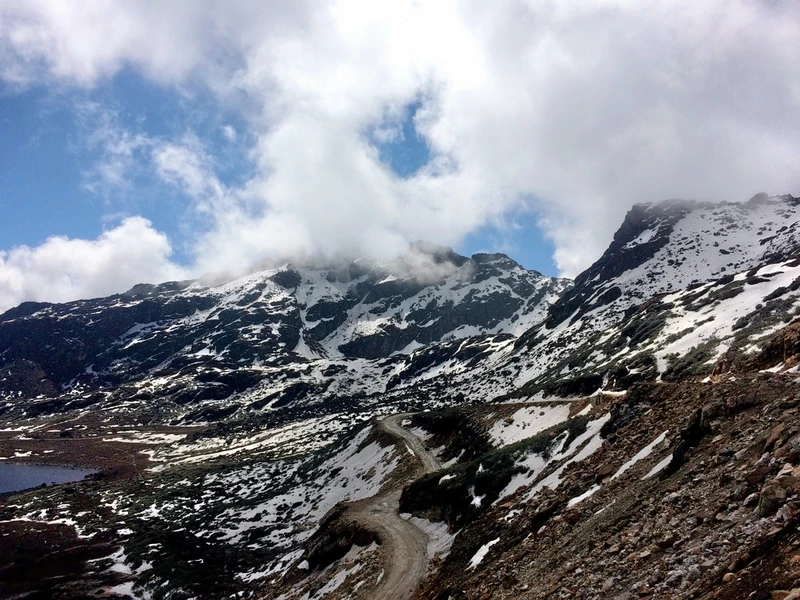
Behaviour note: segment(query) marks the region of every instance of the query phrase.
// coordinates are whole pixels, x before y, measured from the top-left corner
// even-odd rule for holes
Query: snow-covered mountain
[[[241,409],[281,408],[301,400],[318,404],[344,397],[415,393],[486,401],[511,392],[516,395],[581,393],[661,376],[683,354],[706,352],[708,362],[729,350],[749,347],[742,335],[761,335],[794,311],[793,267],[785,265],[800,249],[800,200],[789,195],[772,197],[760,194],[745,203],[703,203],[679,200],[633,206],[604,255],[573,282],[528,271],[503,254],[477,254],[468,259],[442,247],[420,244],[391,264],[364,260],[312,266],[281,265],[213,286],[199,281],[136,286],[123,295],[58,305],[26,303],[0,316],[0,391],[8,399],[2,411],[21,407],[18,398],[37,399],[33,413],[104,403],[159,400],[159,409],[172,419],[220,419]],[[761,303],[770,307],[746,329],[742,320]]]
[[[666,201],[661,203],[636,205],[628,213],[609,247],[600,259],[575,279],[575,284],[549,311],[546,328],[553,329],[566,320],[573,324],[583,319],[598,328],[603,328],[625,310],[657,295],[676,291],[690,285],[709,281],[727,274],[735,274],[795,252],[800,245],[797,231],[800,199],[789,196],[770,197],[765,194],[758,194],[745,203],[704,203],[685,201]]]
[[[395,365],[417,348],[472,336],[516,336],[543,318],[548,308],[571,283],[567,280],[549,278],[523,268],[503,254],[477,254],[468,259],[442,247],[420,244],[392,264],[360,260],[350,263],[311,267],[288,265],[260,271],[213,287],[198,281],[136,286],[125,294],[58,305],[28,302],[0,316],[0,387],[12,406],[11,398],[60,397],[82,403],[101,400],[109,392],[126,399],[170,398],[177,406],[235,398],[240,405],[260,409],[273,404],[284,405],[301,397],[382,392],[393,378]]]
[[[453,597],[499,598],[581,597],[630,597],[700,597],[712,588],[719,598],[748,598],[800,584],[793,570],[800,501],[800,429],[797,424],[800,347],[800,198],[757,196],[742,205],[674,201],[633,206],[605,254],[574,282],[545,278],[502,255],[460,256],[447,249],[421,245],[391,265],[365,261],[308,266],[282,265],[216,284],[199,281],[138,286],[123,295],[59,305],[27,303],[0,316],[0,460],[79,465],[103,470],[93,481],[26,492],[0,507],[0,531],[10,563],[15,589],[31,591],[52,580],[78,598],[107,589],[111,597],[199,597],[368,598],[397,572],[417,572],[385,557],[414,548],[421,585],[414,598]],[[27,567],[41,555],[41,539],[68,540],[62,558],[84,548],[65,579],[31,577]],[[375,510],[414,532],[400,542],[374,530]],[[764,587],[765,571],[743,566],[770,555],[771,588]],[[45,572],[64,575],[48,554]]]
[[[706,203],[679,200],[633,206],[604,255],[575,279],[574,284],[549,308],[545,319],[490,357],[485,377],[464,382],[469,394],[489,398],[509,392],[525,395],[544,391],[550,394],[590,393],[611,382],[626,385],[639,378],[623,375],[628,372],[648,379],[657,378],[668,369],[668,355],[673,362],[692,351],[705,352],[709,365],[729,348],[754,351],[744,335],[757,339],[794,314],[797,295],[795,257],[800,251],[800,198],[759,194],[744,203]]]

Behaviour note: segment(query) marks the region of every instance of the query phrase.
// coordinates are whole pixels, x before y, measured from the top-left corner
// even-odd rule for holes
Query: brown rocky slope
[[[592,415],[611,414],[602,431],[602,446],[587,458],[566,466],[557,489],[544,488],[530,500],[525,498],[528,488],[495,502],[460,530],[449,556],[416,594],[417,599],[562,598],[659,598],[778,599],[800,595],[800,443],[800,387],[796,373],[763,372],[771,357],[764,355],[748,361],[738,361],[737,370],[705,379],[639,384],[623,395],[595,399]],[[784,363],[793,353],[796,323],[777,334],[764,353],[774,351]],[[654,445],[652,452],[615,477],[620,467],[666,432],[663,443]],[[469,566],[478,548],[496,540],[476,567]],[[559,464],[545,468],[538,480],[547,477]],[[647,478],[659,462],[664,468]],[[567,503],[591,492],[572,506]]]

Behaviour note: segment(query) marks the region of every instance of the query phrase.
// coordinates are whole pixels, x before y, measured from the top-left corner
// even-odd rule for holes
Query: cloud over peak
[[[230,182],[219,176],[214,144],[185,132],[175,138],[120,136],[108,139],[143,144],[148,151],[113,154],[103,177],[113,181],[130,159],[188,198],[193,272],[238,268],[271,255],[296,253],[396,255],[418,238],[455,246],[469,233],[525,205],[538,213],[543,232],[556,244],[555,261],[564,275],[575,275],[600,255],[629,206],[636,202],[678,197],[717,200],[745,200],[755,191],[798,192],[800,174],[800,6],[756,0],[689,2],[602,0],[577,4],[541,0],[489,3],[464,1],[375,3],[350,0],[303,2],[94,2],[86,5],[63,1],[10,0],[0,4],[0,75],[15,87],[38,83],[85,87],[108,85],[122,69],[133,69],[164,88],[209,90],[222,110],[239,112],[243,126],[220,125],[217,130],[228,142],[247,143],[252,172],[246,181]],[[409,124],[427,150],[427,164],[403,176],[382,159]],[[151,228],[147,237],[164,272],[181,269],[170,263],[159,234]],[[123,232],[143,222],[124,221]]]

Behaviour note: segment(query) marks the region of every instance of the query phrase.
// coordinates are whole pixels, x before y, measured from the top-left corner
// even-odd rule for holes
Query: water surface
[[[95,471],[90,470],[56,466],[15,463],[8,463],[0,461],[0,493],[4,493],[38,487],[44,484],[51,485],[79,481]]]

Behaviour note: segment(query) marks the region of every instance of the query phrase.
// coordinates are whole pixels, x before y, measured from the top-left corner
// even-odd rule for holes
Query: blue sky
[[[163,3],[140,0],[79,3],[62,0],[6,0],[0,3],[0,236],[0,311],[25,300],[62,301],[123,291],[136,283],[193,277],[210,272],[234,273],[277,258],[372,256],[389,260],[420,239],[450,246],[463,254],[497,250],[544,274],[575,277],[601,255],[632,204],[672,198],[743,202],[757,192],[800,193],[800,4],[741,0],[555,3],[542,0],[497,3],[336,0],[313,2],[175,0]]]
[[[37,246],[51,236],[92,239],[127,216],[142,215],[172,239],[175,260],[188,265],[192,259],[185,251],[185,236],[192,234],[187,225],[189,202],[181,191],[163,184],[136,156],[127,167],[118,186],[104,180],[97,171],[106,158],[104,141],[97,138],[97,131],[111,114],[115,127],[151,138],[173,139],[190,131],[199,136],[213,149],[220,178],[230,185],[242,183],[253,169],[247,156],[246,136],[237,134],[238,140],[227,139],[222,127],[243,127],[235,112],[223,110],[202,93],[188,97],[147,81],[133,72],[124,71],[90,90],[37,86],[26,89],[2,88],[0,100],[0,208],[9,218],[0,221],[0,248],[7,249],[20,245]]]
[[[248,155],[247,124],[233,111],[224,111],[206,94],[180,95],[126,70],[91,90],[55,89],[39,86],[21,90],[4,88],[0,100],[0,112],[3,116],[0,138],[0,209],[9,217],[0,222],[0,248],[8,249],[20,245],[37,246],[51,236],[93,239],[128,215],[142,215],[151,221],[154,227],[168,235],[173,245],[173,259],[189,267],[192,259],[185,237],[192,235],[190,200],[172,186],[165,185],[147,169],[133,163],[126,169],[124,185],[110,185],[95,172],[104,159],[104,150],[94,131],[112,113],[117,127],[152,138],[174,139],[190,131],[201,139],[215,157],[216,175],[228,186],[240,185],[253,175],[253,165]],[[453,247],[467,256],[477,252],[504,252],[526,267],[555,277],[558,271],[552,259],[554,248],[538,227],[536,215],[523,207],[505,214],[501,223],[479,226]],[[428,163],[430,156],[426,142],[415,130],[414,119],[419,103],[409,104],[399,134],[392,142],[375,144],[382,162],[401,178],[411,177]]]

